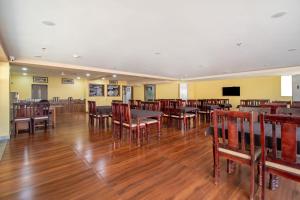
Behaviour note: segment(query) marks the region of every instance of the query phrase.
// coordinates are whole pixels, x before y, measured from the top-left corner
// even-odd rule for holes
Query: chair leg
[[[251,177],[250,184],[250,200],[253,200],[254,198],[255,181],[255,165],[253,161],[250,168],[250,179]]]
[[[215,146],[214,149],[215,155],[214,153],[215,161],[214,172],[215,176],[214,179],[214,183],[217,185],[219,183],[220,169],[219,162],[219,158],[218,151],[217,153]]]
[[[261,162],[260,167],[260,172],[261,186],[261,200],[264,200],[265,192],[265,168]]]
[[[15,128],[14,133],[14,137],[16,137],[18,133],[18,129],[16,121],[14,124],[14,130]]]

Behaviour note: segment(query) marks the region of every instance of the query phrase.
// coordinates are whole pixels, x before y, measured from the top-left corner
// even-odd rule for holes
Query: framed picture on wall
[[[112,97],[116,96],[120,96],[120,85],[107,85],[107,96]]]
[[[104,96],[104,85],[100,84],[89,84],[89,95],[90,97],[95,96]]]
[[[33,76],[33,82],[36,83],[48,83],[48,77]]]
[[[66,78],[62,78],[62,84],[74,84],[74,79]]]

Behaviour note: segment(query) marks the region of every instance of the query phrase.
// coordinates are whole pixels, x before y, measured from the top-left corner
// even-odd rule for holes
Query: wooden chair
[[[121,126],[129,131],[130,137],[130,143],[131,141],[133,132],[134,133],[136,133],[137,137],[137,141],[139,145],[140,141],[141,129],[145,130],[146,126],[146,123],[142,121],[139,121],[139,123],[136,119],[132,119],[130,105],[128,104],[120,104],[121,116]]]
[[[300,116],[300,108],[291,108],[279,107],[276,112],[278,114],[289,115],[296,116]]]
[[[95,120],[98,121],[100,117],[97,115],[96,108],[96,102],[94,101],[88,101],[88,106],[89,120],[91,125],[94,125],[95,124]]]
[[[183,113],[181,109],[177,108],[170,108],[169,111],[170,118],[173,119],[177,120],[177,127],[180,128],[181,128],[181,125],[183,121],[183,125],[184,129],[187,129],[189,120],[194,119],[194,127],[196,124],[196,114],[192,113]]]
[[[36,123],[42,122],[44,123],[43,125],[45,129],[46,130],[48,126],[50,117],[50,113],[49,111],[50,105],[48,101],[44,101],[44,102],[33,103],[32,106],[32,112],[31,121],[32,129],[32,133],[36,132],[35,131],[36,126],[38,126],[40,125]]]
[[[187,99],[186,106],[191,107],[198,107],[198,101],[196,100],[188,100]]]
[[[215,184],[218,184],[220,175],[220,165],[219,160],[221,156],[227,159],[227,170],[230,174],[231,171],[230,164],[232,161],[247,165],[250,167],[250,199],[254,199],[255,175],[254,176],[255,168],[255,164],[258,160],[260,153],[260,149],[255,147],[254,140],[253,116],[254,115],[250,112],[228,111],[218,110],[213,111],[214,133],[214,178]],[[246,123],[249,127],[250,146],[246,145],[245,135]],[[219,129],[221,129],[221,139],[219,139],[220,132]],[[225,128],[227,126],[227,134]],[[240,134],[240,141],[239,138],[239,132]],[[219,122],[221,126],[219,126]]]
[[[300,108],[300,101],[293,101],[290,107],[293,108]]]
[[[295,181],[300,182],[300,159],[299,154],[297,157],[297,129],[300,125],[300,116],[276,115],[265,115],[261,114],[261,137],[262,155],[261,160],[262,164],[261,171],[260,176],[261,174],[262,186],[261,199],[264,199],[265,195],[265,173],[271,173],[272,175],[276,175],[284,177]],[[272,148],[267,151],[266,147],[265,130],[265,126],[266,122],[272,124]],[[280,129],[281,131],[281,147],[280,152],[277,147],[278,139],[277,135]],[[270,186],[272,186],[272,182],[270,182]]]
[[[266,114],[270,114],[271,112],[271,108],[255,107],[250,107],[240,106],[239,109],[239,111],[244,112],[253,112],[253,120],[254,122],[258,122],[259,120],[259,115],[262,113]]]
[[[115,133],[116,127],[120,127],[119,128],[120,139],[122,136],[122,129],[121,112],[121,104],[119,103],[112,103],[112,121],[113,133]]]
[[[12,119],[14,130],[14,137],[16,137],[18,135],[19,131],[19,125],[22,124],[27,123],[28,125],[28,132],[31,133],[31,114],[32,110],[30,104],[31,103],[13,103],[13,119]]]

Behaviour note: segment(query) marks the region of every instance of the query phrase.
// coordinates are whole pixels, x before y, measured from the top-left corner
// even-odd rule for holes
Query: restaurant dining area
[[[226,2],[202,0],[196,1],[139,1],[135,0],[115,1],[80,1],[56,0],[36,1],[0,0],[0,199],[44,200],[61,199],[133,200],[137,199],[162,200],[242,199],[261,200],[300,200],[300,52],[300,2],[295,0],[239,1],[230,0]]]

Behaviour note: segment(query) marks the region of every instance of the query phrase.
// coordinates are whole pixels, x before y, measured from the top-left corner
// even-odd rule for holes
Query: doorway
[[[154,101],[156,97],[156,86],[153,84],[148,84],[144,85],[144,97],[145,101]]]
[[[128,103],[130,99],[133,99],[133,90],[132,86],[123,86],[122,89],[122,99],[124,103]]]
[[[31,98],[34,99],[47,100],[48,98],[48,85],[40,84],[32,84],[32,91]]]

